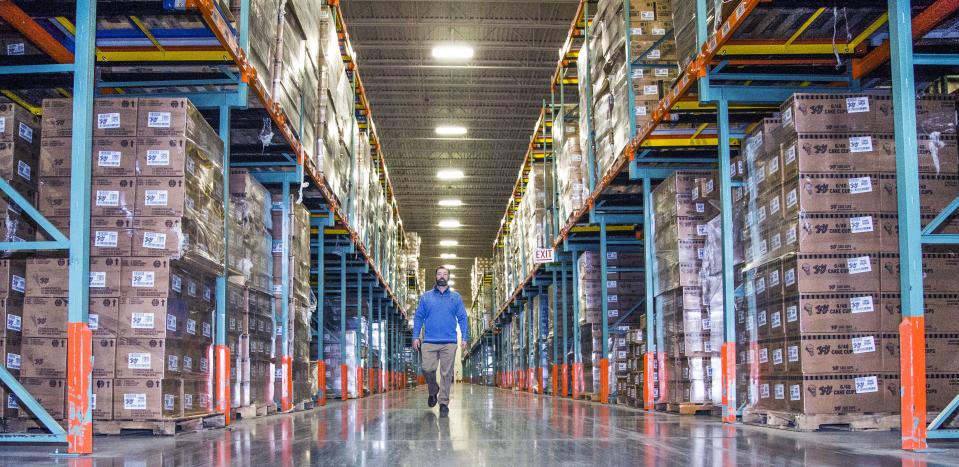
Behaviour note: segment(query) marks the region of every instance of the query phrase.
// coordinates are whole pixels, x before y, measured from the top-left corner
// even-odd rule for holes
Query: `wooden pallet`
[[[881,431],[898,430],[901,424],[899,415],[887,413],[861,414],[799,414],[779,411],[759,410],[746,410],[742,416],[742,421],[747,424],[804,432],[818,431],[825,429],[836,429],[848,431]]]
[[[221,428],[225,426],[225,418],[221,413],[212,415],[201,415],[168,420],[144,421],[117,420],[105,421],[98,421],[93,424],[94,434],[101,435],[118,435],[150,433],[154,435],[170,436],[201,431],[208,428]]]
[[[268,406],[264,404],[255,404],[255,403],[247,406],[239,407],[235,407],[233,410],[235,418],[239,420],[260,417],[267,415],[268,411]]]
[[[689,403],[666,403],[665,412],[683,415],[713,415],[714,406],[711,404]]]

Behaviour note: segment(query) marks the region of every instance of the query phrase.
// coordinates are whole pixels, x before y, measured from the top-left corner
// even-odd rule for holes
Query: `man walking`
[[[448,283],[450,271],[443,267],[438,267],[435,272],[436,280],[435,287],[421,296],[414,318],[413,339],[413,349],[421,350],[420,332],[425,328],[421,351],[423,372],[427,382],[429,391],[428,406],[432,408],[439,402],[441,416],[448,415],[450,390],[453,383],[457,336],[456,329],[458,324],[462,335],[461,347],[466,351],[469,335],[466,311],[461,297],[457,292],[449,290]],[[436,381],[436,371],[439,366],[440,372],[440,382]]]

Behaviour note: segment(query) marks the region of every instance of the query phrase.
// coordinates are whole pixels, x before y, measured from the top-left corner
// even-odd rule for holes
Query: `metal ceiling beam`
[[[556,67],[555,64],[550,65],[548,60],[535,61],[531,64],[522,62],[496,61],[477,61],[480,63],[487,63],[494,62],[500,64],[494,65],[439,65],[404,63],[384,63],[381,59],[365,60],[362,65],[364,70],[371,69],[418,69],[444,71],[471,71],[494,70],[512,70],[521,69],[525,71],[536,70],[541,70],[554,71]]]
[[[453,27],[460,28],[466,27],[487,29],[492,28],[530,29],[541,30],[568,30],[570,22],[566,20],[549,20],[533,18],[500,19],[468,18],[427,17],[419,16],[415,17],[375,18],[365,18],[349,19],[350,28],[372,27],[376,28],[389,27],[420,28],[426,27],[441,28]]]
[[[390,50],[431,50],[437,44],[424,44],[421,39],[413,38],[407,38],[394,40],[374,40],[355,43],[353,48],[361,51]],[[495,51],[529,51],[558,53],[558,46],[551,44],[519,44],[515,41],[469,41],[470,45],[484,52]]]

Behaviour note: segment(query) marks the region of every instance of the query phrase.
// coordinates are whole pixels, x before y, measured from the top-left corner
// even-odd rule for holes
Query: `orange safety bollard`
[[[348,385],[349,373],[347,364],[341,364],[341,397],[343,401],[348,400],[349,395],[348,392]]]
[[[730,399],[730,391],[734,390],[733,385],[735,381],[735,375],[736,369],[735,364],[736,346],[736,342],[726,342],[721,349],[722,381],[721,401],[724,408],[722,420],[727,423],[736,423],[736,408],[734,403],[734,397]]]
[[[582,364],[574,362],[572,365],[572,373],[571,377],[572,389],[572,399],[579,399],[582,374]]]
[[[926,397],[925,329],[924,324],[924,316],[906,316],[899,325],[900,336],[901,402],[901,447],[905,450],[921,450],[927,448]]]
[[[553,364],[551,372],[551,387],[552,395],[554,396],[558,395],[559,388],[558,383],[559,385],[558,377],[559,369],[557,364]]]
[[[216,362],[215,366],[216,374],[216,411],[223,414],[225,426],[231,424],[231,407],[230,360],[230,350],[228,346],[224,345],[216,345]]]
[[[324,360],[317,361],[317,377],[319,394],[318,398],[318,402],[321,406],[326,404],[326,365]]]
[[[653,376],[654,372],[654,361],[652,352],[646,352],[644,355],[645,370],[644,379],[644,410],[653,410],[654,406],[654,380]]]
[[[561,367],[561,371],[562,379],[561,383],[562,387],[562,394],[561,392],[562,397],[569,397],[569,369],[567,364],[563,364]]]
[[[376,371],[374,368],[370,368],[369,371],[369,377],[370,393],[371,395],[376,394],[376,379],[375,377]]]
[[[286,355],[281,357],[282,377],[280,403],[281,401],[281,411],[286,412],[293,410],[292,393],[292,356]]]
[[[600,402],[604,404],[608,403],[609,395],[609,360],[605,358],[599,360],[600,370]]]

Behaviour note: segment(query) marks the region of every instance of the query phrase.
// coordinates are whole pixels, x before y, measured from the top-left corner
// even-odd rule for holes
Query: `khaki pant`
[[[449,344],[439,344],[423,343],[421,348],[422,356],[422,366],[425,378],[428,384],[429,394],[436,395],[440,404],[449,405],[449,399],[450,391],[454,378],[454,367],[457,344],[453,343]],[[437,383],[436,371],[439,366],[440,372],[440,378]]]

